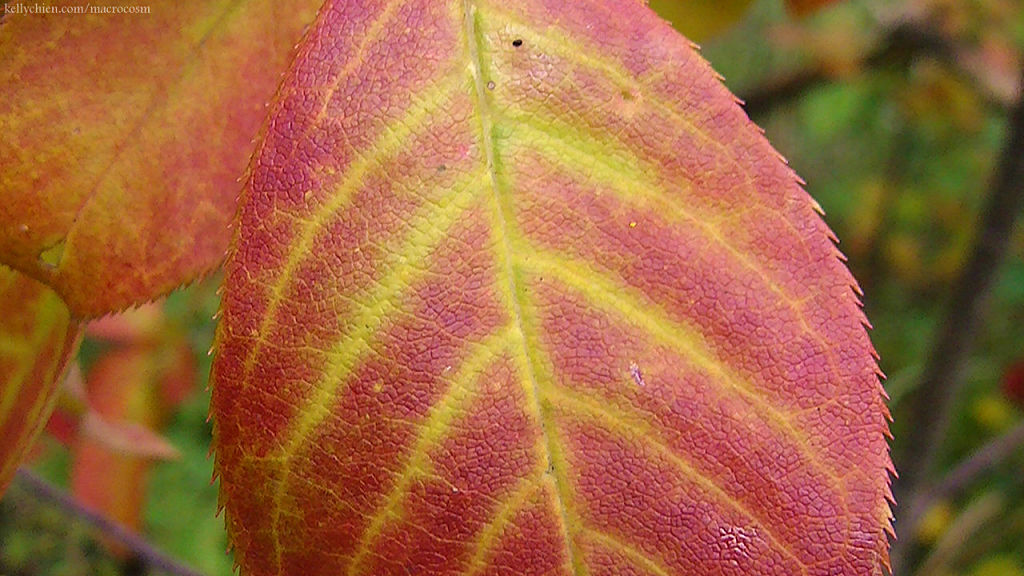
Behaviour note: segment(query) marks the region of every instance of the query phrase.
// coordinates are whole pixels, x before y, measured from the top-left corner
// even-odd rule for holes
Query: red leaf
[[[624,574],[871,575],[885,570],[889,521],[886,410],[854,283],[810,197],[688,42],[639,2],[527,0],[334,0],[324,8],[273,105],[271,127],[257,151],[226,273],[212,390],[217,462],[228,525],[244,575],[528,574]]]
[[[835,2],[835,0],[786,0],[787,7],[790,11],[799,16],[806,16],[826,6]]]
[[[156,375],[151,357],[146,350],[129,348],[108,353],[99,360],[89,373],[86,384],[88,401],[93,410],[85,419],[83,429],[85,433],[74,446],[71,479],[72,491],[80,502],[133,529],[138,530],[147,477],[152,459],[123,450],[124,435],[130,428],[155,430],[162,422],[165,413],[159,404]],[[137,446],[141,450],[152,450],[158,446]],[[145,436],[151,440],[157,435],[151,432]]]
[[[162,303],[151,303],[122,313],[105,317],[89,323],[86,330],[89,336],[113,345],[119,350],[130,350],[141,356],[145,356],[150,366],[147,370],[138,373],[133,376],[158,382],[161,410],[172,411],[191,394],[195,388],[196,364],[181,318],[167,316]]]
[[[178,458],[178,451],[159,434],[173,410],[195,386],[196,364],[184,332],[174,319],[164,316],[162,305],[153,304],[91,323],[87,330],[90,336],[106,338],[114,346],[96,361],[86,378],[86,398],[90,410],[83,416],[82,435],[75,445],[72,469],[72,490],[81,502],[130,527],[138,529],[148,475],[154,459]]]
[[[1007,398],[1023,408],[1024,408],[1024,361],[1017,361],[1011,365],[1005,370],[1003,378],[1003,391]]]
[[[108,316],[89,322],[86,328],[86,333],[88,337],[97,339],[116,346],[150,346],[158,343],[161,338],[165,336],[164,331],[167,326],[162,302],[153,302],[125,312]]]

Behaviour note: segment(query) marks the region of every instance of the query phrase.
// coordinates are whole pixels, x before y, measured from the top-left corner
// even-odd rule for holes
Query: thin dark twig
[[[1024,446],[1024,423],[1021,423],[986,443],[961,462],[939,482],[922,491],[922,495],[914,504],[914,509],[908,510],[901,515],[900,521],[909,527],[916,527],[927,510],[937,501],[957,498],[982,476],[1007,459]]]
[[[982,475],[1000,463],[1005,461],[1017,451],[1024,447],[1024,423],[1020,423],[987,443],[962,462],[943,478],[928,494],[930,502],[940,499],[956,497],[972,484]]]
[[[19,468],[16,475],[15,482],[38,499],[53,504],[68,515],[89,525],[101,532],[107,537],[119,543],[134,554],[149,567],[176,576],[202,576],[201,574],[158,550],[151,544],[128,529],[98,513],[84,507],[63,491],[55,487],[34,473],[24,468]]]
[[[963,70],[959,50],[950,38],[924,24],[912,22],[904,22],[884,32],[882,38],[861,60],[863,68],[874,68],[888,64],[904,64],[924,55],[933,58],[966,75],[970,75],[969,71]],[[740,95],[748,115],[753,118],[761,116],[774,109],[798,99],[814,88],[834,82],[836,78],[826,69],[819,66],[795,71],[787,76],[773,79]],[[990,101],[996,108],[1003,108],[1007,105],[999,101]],[[984,94],[990,100],[994,100],[990,95]]]
[[[1007,250],[1017,218],[1024,207],[1024,96],[1021,96],[1010,115],[1006,140],[978,228],[978,234],[969,259],[955,285],[942,321],[938,327],[935,342],[924,368],[920,385],[908,399],[911,405],[908,417],[913,426],[909,426],[902,440],[904,450],[896,460],[900,476],[894,487],[897,500],[905,511],[913,511],[917,506],[914,502],[923,497],[927,487],[927,477],[933,471],[942,447],[962,383],[960,373],[968,356],[985,302]],[[898,522],[897,527],[898,540],[893,550],[894,567],[904,560],[912,541],[911,522]]]

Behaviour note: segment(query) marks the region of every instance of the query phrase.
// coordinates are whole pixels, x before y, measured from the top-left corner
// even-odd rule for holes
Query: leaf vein
[[[608,548],[625,556],[632,562],[657,576],[671,576],[671,572],[665,566],[663,561],[653,558],[647,553],[640,550],[635,546],[625,542],[607,533],[591,528],[584,529],[586,535]]]
[[[536,364],[531,354],[523,312],[524,300],[516,281],[515,257],[510,240],[514,219],[509,196],[503,189],[498,172],[498,159],[493,128],[495,116],[491,110],[485,86],[483,44],[481,33],[478,8],[475,0],[463,0],[464,18],[464,34],[470,58],[482,141],[493,190],[494,214],[495,256],[506,277],[502,291],[517,327],[522,351],[518,358],[524,382],[524,392],[543,436],[543,452],[556,487],[556,494],[568,562],[576,576],[586,576],[586,570],[573,542],[567,502],[570,488],[565,473],[555,461],[556,443],[554,423],[544,409],[541,401],[543,391],[539,381]]]
[[[297,271],[306,260],[315,256],[312,247],[317,234],[335,213],[347,207],[367,176],[383,166],[384,159],[400,150],[428,118],[439,102],[450,96],[451,92],[462,80],[461,76],[453,75],[435,86],[411,105],[400,118],[383,129],[379,137],[345,172],[345,176],[336,187],[328,202],[323,205],[310,220],[304,222],[297,239],[293,240],[288,257],[274,283],[259,327],[256,333],[256,341],[245,357],[239,387],[244,390],[250,385],[254,368],[270,330],[276,321],[276,314]]]
[[[530,257],[522,260],[522,266],[539,276],[556,279],[585,297],[592,304],[607,311],[611,311],[644,329],[668,347],[683,354],[716,378],[710,381],[743,397],[778,430],[790,437],[794,444],[814,467],[828,478],[838,494],[845,495],[838,474],[821,461],[820,457],[808,446],[806,434],[792,422],[792,415],[778,408],[753,385],[731,370],[727,364],[715,355],[699,331],[671,319],[664,310],[630,288],[602,275],[584,263],[555,255],[540,249],[529,249]]]
[[[644,92],[644,102],[649,103],[667,116],[675,126],[699,138],[704,144],[721,152],[735,168],[745,176],[749,185],[753,189],[753,176],[749,167],[740,163],[735,152],[677,110],[661,95],[655,92],[653,86],[648,85],[631,75],[619,62],[600,57],[595,54],[601,54],[602,48],[570,41],[575,36],[564,30],[557,30],[553,33],[544,34],[536,33],[530,25],[521,21],[514,15],[492,6],[501,19],[505,20],[508,26],[515,29],[515,35],[527,38],[535,45],[544,47],[568,61],[598,72],[615,84],[617,88]]]
[[[470,174],[450,200],[439,207],[431,205],[409,224],[410,233],[404,240],[403,247],[389,252],[389,258],[384,268],[390,271],[378,283],[373,291],[352,301],[361,304],[360,314],[348,324],[353,329],[335,343],[328,356],[324,375],[311,391],[310,396],[296,412],[299,416],[292,429],[283,434],[278,459],[282,472],[274,487],[271,512],[271,530],[279,572],[282,552],[279,526],[292,464],[311,434],[330,414],[330,403],[360,360],[373,351],[373,338],[385,321],[397,308],[393,301],[428,271],[419,264],[432,252],[461,214],[465,212],[476,198],[474,187],[479,181],[479,174]]]
[[[576,416],[589,418],[603,423],[607,430],[615,432],[653,450],[664,458],[684,475],[717,499],[749,518],[757,524],[774,547],[802,567],[802,572],[806,574],[807,567],[787,544],[774,535],[768,522],[718,485],[713,479],[706,475],[685,457],[672,450],[664,441],[651,431],[642,429],[622,418],[601,403],[588,399],[563,388],[559,388],[548,391],[549,398],[561,404],[552,404]]]
[[[478,390],[472,386],[491,362],[510,345],[512,326],[496,333],[479,345],[473,346],[474,350],[456,371],[447,390],[441,399],[435,403],[426,419],[418,427],[419,433],[391,490],[364,530],[346,570],[347,576],[356,576],[365,572],[368,567],[365,561],[373,543],[380,535],[390,519],[398,517],[402,501],[408,494],[412,483],[429,468],[429,451],[445,438],[452,424],[459,414],[476,395]]]
[[[522,136],[532,136],[531,143],[535,149],[549,149],[564,167],[570,165],[565,161],[567,156],[574,156],[572,168],[578,175],[599,184],[611,184],[622,202],[634,207],[640,207],[640,199],[655,205],[657,213],[680,225],[678,229],[700,229],[707,239],[723,247],[729,255],[743,267],[752,272],[793,313],[803,332],[818,344],[826,357],[832,377],[841,381],[841,372],[834,352],[820,332],[809,324],[804,306],[811,296],[801,298],[793,295],[782,285],[773,279],[768,270],[735,245],[716,225],[692,213],[660,184],[647,176],[656,172],[650,167],[635,167],[626,163],[616,163],[611,160],[615,154],[597,154],[581,145],[579,138],[570,139],[562,137],[555,130],[548,130],[525,114],[516,118],[516,131]],[[788,222],[780,213],[779,219]]]

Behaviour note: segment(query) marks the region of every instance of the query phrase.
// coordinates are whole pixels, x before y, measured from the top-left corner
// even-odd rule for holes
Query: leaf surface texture
[[[640,2],[525,0],[336,0],[325,5],[272,107],[272,122],[254,160],[226,273],[213,380],[216,459],[228,525],[244,575],[285,574],[771,575],[880,574],[886,562],[888,511],[886,411],[854,284],[810,196],[689,43]]]
[[[218,265],[230,240],[229,227],[243,174],[270,100],[304,27],[313,20],[318,0],[220,0],[196,2],[155,1],[117,2],[104,5],[148,7],[149,14],[7,14],[0,26],[0,134],[0,261],[50,285],[64,298],[75,316],[96,317],[156,298]],[[54,10],[85,6],[77,2],[37,2],[32,6]]]

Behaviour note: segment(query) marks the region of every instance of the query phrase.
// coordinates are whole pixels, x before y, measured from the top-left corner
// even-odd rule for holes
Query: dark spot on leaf
[[[515,39],[512,43],[513,46],[515,47],[519,47],[523,45],[523,40],[521,39]]]

